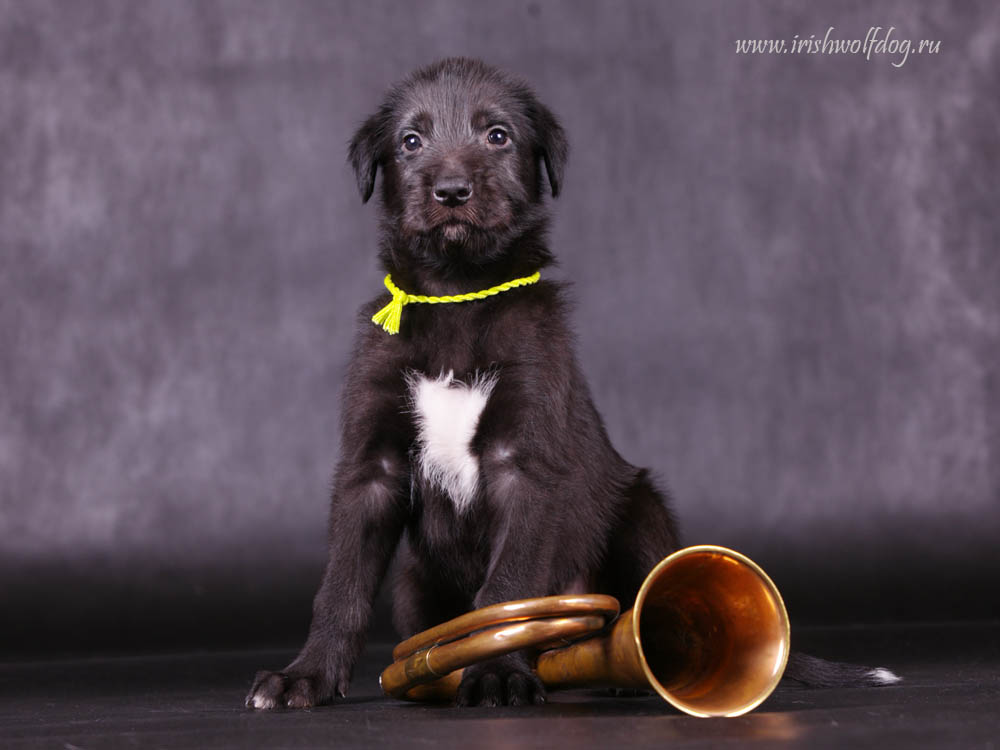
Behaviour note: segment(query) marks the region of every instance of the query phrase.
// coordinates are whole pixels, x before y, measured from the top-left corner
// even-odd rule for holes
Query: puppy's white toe
[[[275,704],[273,699],[256,693],[250,701],[251,706],[255,709],[262,710],[269,710],[274,708]]]

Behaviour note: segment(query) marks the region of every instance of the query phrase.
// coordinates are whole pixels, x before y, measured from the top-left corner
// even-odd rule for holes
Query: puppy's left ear
[[[563,173],[568,154],[568,144],[564,131],[551,111],[536,101],[533,105],[532,118],[535,126],[537,137],[537,156],[543,161],[546,171],[552,196],[557,197],[561,189]]]
[[[377,170],[382,157],[381,151],[384,137],[387,114],[384,108],[366,120],[353,136],[349,146],[349,161],[355,173],[358,187],[364,204],[369,200],[373,192]]]

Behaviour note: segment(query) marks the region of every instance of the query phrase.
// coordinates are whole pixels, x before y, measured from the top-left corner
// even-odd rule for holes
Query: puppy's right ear
[[[364,122],[352,138],[349,147],[349,161],[355,173],[360,194],[364,203],[369,200],[373,192],[378,165],[382,158],[382,145],[384,141],[385,125],[387,118],[387,111],[383,108]]]

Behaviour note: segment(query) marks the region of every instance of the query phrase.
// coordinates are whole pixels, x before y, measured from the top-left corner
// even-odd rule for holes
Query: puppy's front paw
[[[292,672],[281,672],[259,671],[255,676],[252,686],[245,699],[245,704],[249,709],[268,710],[276,708],[308,708],[330,702],[334,695],[335,681],[317,673],[307,674]],[[336,690],[341,696],[346,693],[346,683]]]
[[[521,658],[501,657],[466,668],[456,696],[456,705],[463,706],[539,705],[545,702],[545,688],[540,680]]]

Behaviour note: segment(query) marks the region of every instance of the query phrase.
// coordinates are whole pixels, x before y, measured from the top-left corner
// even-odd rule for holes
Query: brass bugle
[[[694,716],[740,716],[762,703],[779,683],[789,655],[790,629],[786,610],[778,590],[764,571],[746,556],[725,547],[704,545],[680,549],[657,564],[641,585],[633,607],[602,634],[539,653],[535,669],[542,682],[549,689],[603,686],[652,690],[677,709]],[[590,595],[528,599],[476,610],[400,643],[393,652],[395,662],[381,674],[384,693],[413,700],[441,700],[453,698],[461,679],[461,668],[479,661],[526,648],[546,648],[556,643],[594,633],[617,614],[617,602],[610,596]]]

